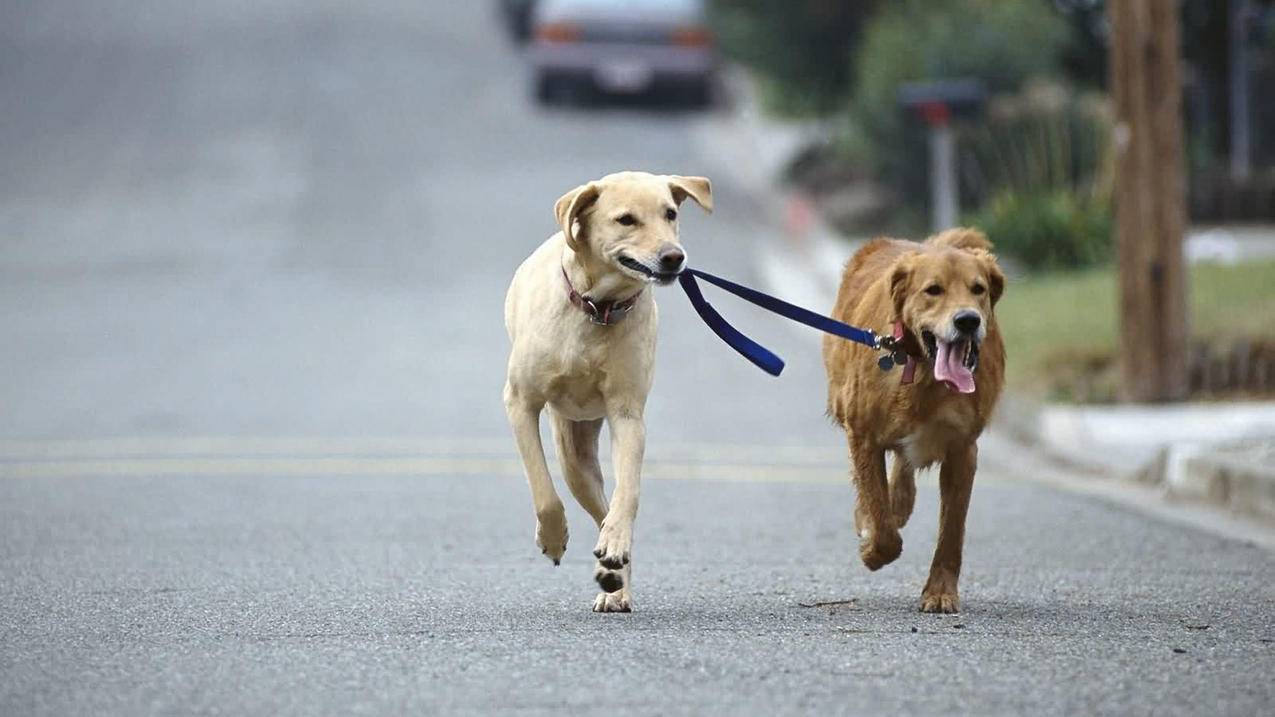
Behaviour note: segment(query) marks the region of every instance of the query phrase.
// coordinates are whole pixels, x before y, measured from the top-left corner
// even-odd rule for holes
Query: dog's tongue
[[[955,342],[946,342],[939,339],[936,343],[937,351],[934,368],[934,375],[937,380],[945,383],[953,390],[966,394],[975,392],[975,383],[972,373],[969,368],[964,365],[964,357],[966,346],[965,341]]]

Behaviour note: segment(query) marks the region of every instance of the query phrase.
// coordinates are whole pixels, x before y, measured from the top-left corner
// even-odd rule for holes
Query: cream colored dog
[[[677,209],[688,196],[711,213],[712,198],[709,180],[698,177],[659,176],[638,172],[620,172],[575,188],[556,201],[555,212],[561,229],[538,248],[516,271],[505,301],[505,322],[512,346],[503,398],[529,483],[537,519],[536,544],[557,565],[565,551],[568,533],[563,504],[555,491],[544,454],[539,428],[540,412],[549,407],[559,460],[569,490],[599,526],[595,578],[603,590],[592,605],[597,612],[629,612],[632,606],[630,555],[645,443],[644,406],[652,383],[658,313],[649,284],[671,284],[686,262],[678,237]],[[616,486],[608,508],[596,451],[603,420],[610,430]]]

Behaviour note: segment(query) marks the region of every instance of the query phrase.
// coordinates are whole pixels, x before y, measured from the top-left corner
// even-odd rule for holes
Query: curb
[[[1177,466],[1170,456],[1166,455],[1163,483],[1174,496],[1205,501],[1223,506],[1234,512],[1275,523],[1275,441],[1252,444],[1239,444],[1223,447],[1206,454],[1196,454],[1178,458]]]

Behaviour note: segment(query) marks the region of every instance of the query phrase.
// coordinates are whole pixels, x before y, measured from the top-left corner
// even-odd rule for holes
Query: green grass
[[[1042,274],[1011,282],[996,310],[1008,353],[1007,380],[1012,389],[1053,398],[1067,398],[1068,391],[1060,388],[1053,376],[1105,370],[1114,352],[1117,327],[1115,268],[1103,267],[1088,270]],[[1194,339],[1227,339],[1243,337],[1275,337],[1275,262],[1262,262],[1230,266],[1204,265],[1190,267],[1190,333]]]

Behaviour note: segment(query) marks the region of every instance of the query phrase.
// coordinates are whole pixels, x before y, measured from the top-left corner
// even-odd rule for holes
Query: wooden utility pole
[[[1111,28],[1110,77],[1116,117],[1114,148],[1116,155],[1115,215],[1118,253],[1120,329],[1118,344],[1123,399],[1131,401],[1167,401],[1184,399],[1187,392],[1187,355],[1186,276],[1184,271],[1183,238],[1185,219],[1185,198],[1179,57],[1179,3],[1175,0],[1109,0],[1108,13]]]

